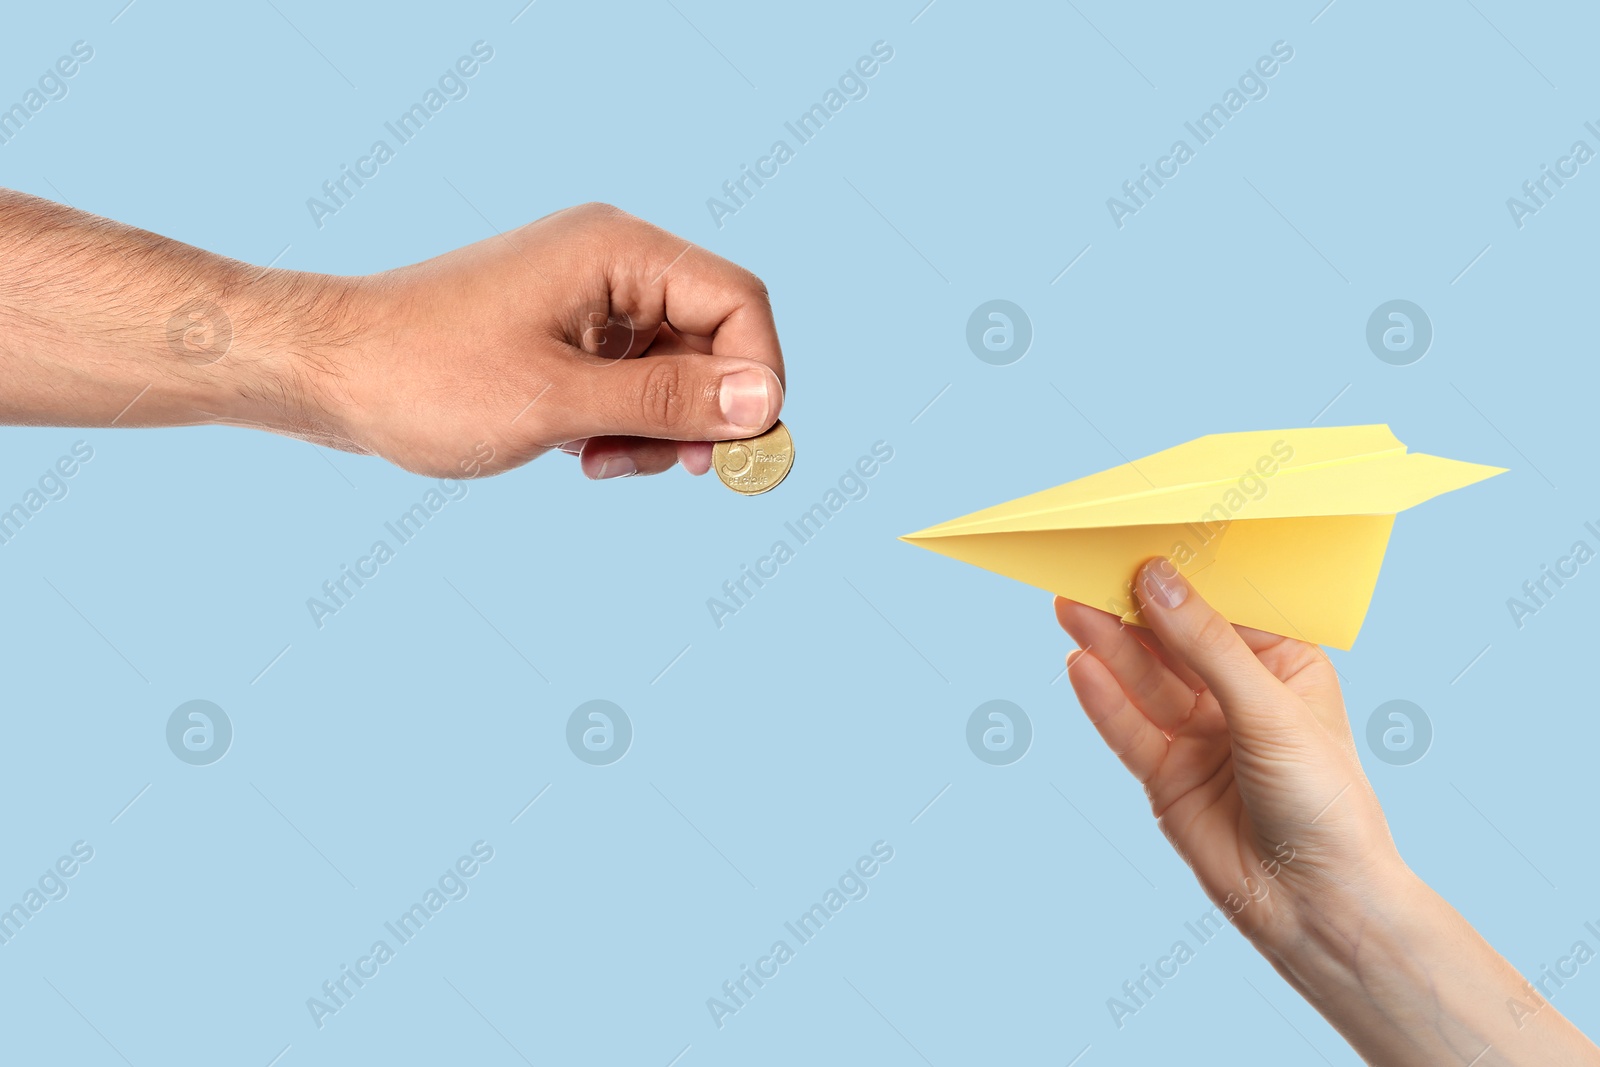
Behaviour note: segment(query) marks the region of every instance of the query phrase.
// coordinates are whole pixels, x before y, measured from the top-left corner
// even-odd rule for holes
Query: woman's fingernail
[[[771,380],[769,375],[758,370],[750,369],[729,374],[722,379],[719,395],[719,405],[722,416],[727,423],[736,428],[757,431],[766,425],[770,408],[769,388]]]
[[[1066,655],[1066,666],[1070,669],[1077,659],[1081,657],[1084,653],[1082,649],[1074,649]]]
[[[1146,600],[1168,609],[1176,609],[1186,600],[1190,586],[1168,559],[1161,558],[1146,565],[1143,586]]]
[[[567,442],[558,446],[559,450],[567,454],[576,456],[581,454],[586,439],[579,439]]]
[[[637,475],[637,465],[631,457],[621,456],[604,461],[595,477],[600,480]]]

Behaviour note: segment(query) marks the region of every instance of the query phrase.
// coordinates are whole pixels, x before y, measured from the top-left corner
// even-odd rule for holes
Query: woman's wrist
[[[1320,994],[1349,995],[1389,980],[1416,966],[1418,941],[1426,942],[1439,924],[1440,908],[1449,909],[1415,874],[1398,861],[1375,877],[1364,877],[1360,885],[1323,886],[1292,909],[1290,920],[1257,941],[1256,947],[1292,981]]]
[[[1473,1018],[1475,998],[1454,987],[1450,976],[1480,971],[1487,962],[1475,948],[1481,942],[1453,909],[1402,864],[1358,889],[1325,891],[1297,914],[1295,923],[1268,943],[1256,945],[1277,970],[1370,1061],[1397,1064],[1467,1062],[1489,1045],[1488,1030]]]
[[[1317,907],[1306,907],[1286,931],[1257,946],[1271,963],[1369,1062],[1400,1066],[1456,1063],[1487,1067],[1595,1062],[1595,1048],[1505,961],[1452,906],[1400,863],[1355,891],[1333,890],[1316,896]]]

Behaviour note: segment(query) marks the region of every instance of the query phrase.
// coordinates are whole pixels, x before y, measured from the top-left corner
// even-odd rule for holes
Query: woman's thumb
[[[1298,702],[1247,646],[1231,624],[1200,596],[1169,560],[1160,557],[1144,564],[1135,583],[1144,619],[1160,640],[1164,649],[1178,658],[1204,681],[1218,701],[1231,728],[1260,736],[1260,731],[1282,725],[1286,713],[1292,715]]]

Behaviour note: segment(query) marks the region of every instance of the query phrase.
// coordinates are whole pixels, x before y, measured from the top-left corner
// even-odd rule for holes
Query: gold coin
[[[763,434],[747,439],[714,443],[712,465],[720,480],[728,487],[742,494],[754,495],[766,492],[781,483],[792,468],[794,456],[793,440],[780,420]]]

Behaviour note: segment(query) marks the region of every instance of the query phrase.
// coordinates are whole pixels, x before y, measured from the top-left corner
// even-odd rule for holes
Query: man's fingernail
[[[586,439],[579,439],[567,442],[558,446],[559,450],[567,454],[576,456],[581,454]]]
[[[770,376],[758,370],[752,369],[735,372],[722,378],[719,396],[720,411],[725,421],[733,427],[755,431],[766,425],[770,408],[769,386]]]
[[[713,446],[710,442],[683,442],[678,445],[679,461],[693,475],[699,476],[708,473],[712,462]]]
[[[1178,608],[1186,599],[1190,588],[1187,582],[1168,559],[1163,558],[1152,562],[1146,566],[1143,586],[1146,600],[1168,609]]]
[[[595,477],[600,480],[637,475],[637,465],[631,457],[623,456],[604,461]]]

